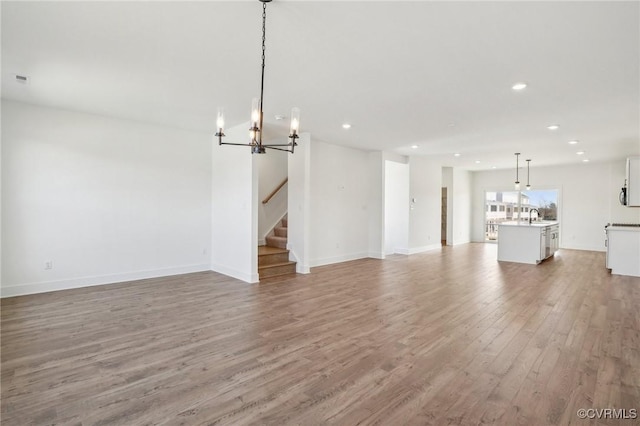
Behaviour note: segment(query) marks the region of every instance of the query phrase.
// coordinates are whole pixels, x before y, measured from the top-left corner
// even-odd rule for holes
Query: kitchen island
[[[504,261],[533,264],[538,264],[547,258],[552,256],[559,247],[559,222],[534,222],[530,224],[527,222],[505,222],[499,224],[498,239],[498,261]]]

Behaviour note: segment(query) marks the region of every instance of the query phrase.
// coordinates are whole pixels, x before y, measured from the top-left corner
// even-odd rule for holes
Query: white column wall
[[[394,253],[405,254],[409,254],[409,228],[410,206],[410,174],[409,165],[392,161],[385,161],[384,202],[385,200],[384,219],[385,228],[384,239],[384,252],[386,256]]]
[[[466,170],[454,168],[452,174],[453,181],[452,190],[452,194],[448,195],[452,203],[451,216],[452,216],[451,241],[451,245],[455,245],[469,243],[471,239],[471,219],[472,211],[471,207],[472,193],[472,173]]]
[[[290,251],[290,259],[296,261],[297,273],[310,273],[310,267],[310,171],[311,139],[309,133],[301,133],[294,154],[288,158],[288,175],[289,179],[288,188],[288,240],[287,244]]]
[[[210,198],[212,207],[211,224],[211,270],[251,283],[258,282],[257,263],[258,228],[258,168],[256,160],[248,147],[218,145],[218,140],[214,136],[210,142],[213,146],[211,159],[212,167],[212,190]],[[230,142],[242,143],[248,139],[247,129],[249,124],[245,123],[225,130],[225,141]]]
[[[413,254],[441,247],[440,237],[441,209],[442,166],[424,157],[411,157],[409,161],[410,169],[410,198],[416,200],[410,213],[409,226],[409,247],[408,254]]]
[[[382,152],[378,151],[369,153],[368,166],[370,182],[369,188],[368,207],[368,246],[368,257],[380,259],[384,259],[384,230],[385,216],[384,212],[385,208],[384,194],[385,178],[385,173],[383,156]]]

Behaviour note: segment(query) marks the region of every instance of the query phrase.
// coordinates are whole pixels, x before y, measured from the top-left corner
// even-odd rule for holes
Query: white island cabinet
[[[607,237],[606,244],[607,251],[606,254],[606,267],[611,270],[611,274],[640,277],[640,225],[636,226],[623,225],[619,226],[612,225],[605,228]]]
[[[537,264],[547,258],[552,256],[559,247],[559,226],[558,222],[535,222],[531,224],[524,222],[520,223],[514,222],[499,223],[498,242],[498,261],[504,261],[533,264]]]

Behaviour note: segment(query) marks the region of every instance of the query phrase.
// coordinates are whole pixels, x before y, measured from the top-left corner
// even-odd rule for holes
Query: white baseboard
[[[266,240],[263,238],[264,239],[259,239],[258,242],[258,246],[262,246],[266,244]]]
[[[380,252],[369,252],[367,257],[377,259],[384,260],[386,257],[384,253]]]
[[[369,258],[368,253],[355,253],[351,254],[344,255],[331,257],[312,260],[310,262],[310,267],[314,267],[321,266],[349,261],[365,258]]]
[[[296,263],[296,273],[303,274],[309,274],[310,272],[310,268],[307,266],[303,265],[300,263]]]
[[[249,283],[258,283],[259,279],[258,274],[248,274],[245,272],[236,270],[222,265],[216,264],[211,264],[211,270],[240,280]]]
[[[209,271],[211,269],[209,264],[198,264],[178,267],[165,268],[159,269],[98,276],[93,276],[67,279],[34,283],[11,285],[0,288],[0,298],[10,297],[63,290],[124,282],[151,278],[155,278],[196,272]]]
[[[438,244],[434,244],[426,246],[412,248],[406,249],[396,249],[396,253],[401,254],[407,255],[411,255],[420,253],[424,252],[441,248],[441,243],[436,243]]]

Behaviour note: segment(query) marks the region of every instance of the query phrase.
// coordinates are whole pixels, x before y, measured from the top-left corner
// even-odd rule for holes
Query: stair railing
[[[269,202],[278,192],[288,181],[288,177],[287,177],[264,199],[262,200],[262,204],[265,204]]]

